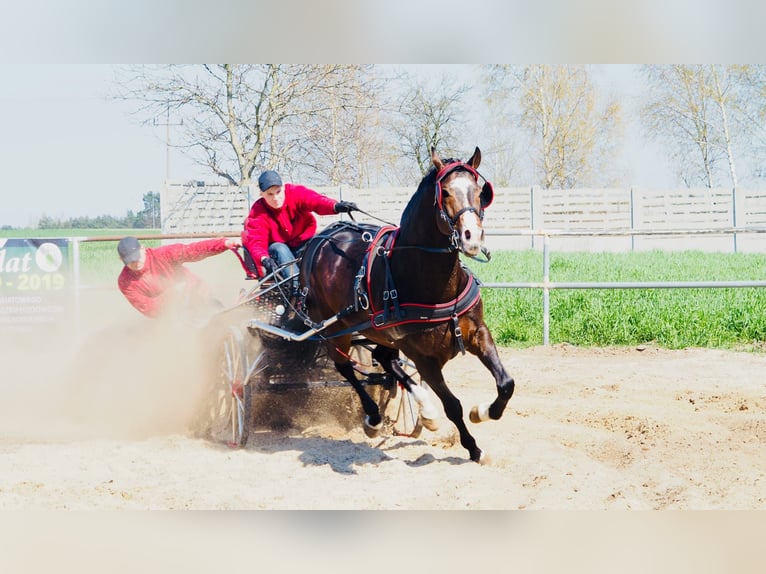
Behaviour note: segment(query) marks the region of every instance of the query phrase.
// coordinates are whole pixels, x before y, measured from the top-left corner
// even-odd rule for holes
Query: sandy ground
[[[446,417],[437,432],[424,431],[418,439],[390,436],[368,439],[361,430],[361,419],[351,387],[318,390],[309,401],[302,392],[268,404],[269,413],[257,400],[251,436],[244,449],[236,450],[192,436],[185,429],[205,383],[203,360],[214,344],[193,330],[160,326],[139,316],[113,290],[85,296],[87,320],[73,341],[6,342],[2,345],[0,395],[0,510],[69,509],[535,509],[563,510],[656,509],[766,509],[766,354],[696,349],[675,351],[626,348],[586,349],[563,345],[501,350],[505,365],[517,381],[516,392],[501,420],[468,425],[489,460],[481,465],[469,461]],[[465,408],[495,398],[494,382],[476,358],[469,355],[450,361],[444,374]],[[221,275],[219,288],[231,296],[231,281]]]
[[[184,431],[199,384],[192,362],[179,369],[187,342],[122,345],[112,329],[81,348],[81,354],[60,370],[65,361],[52,355],[43,364],[35,353],[16,353],[31,368],[2,379],[0,509],[701,509],[766,509],[766,358],[763,354],[712,350],[590,349],[561,346],[501,350],[505,363],[517,381],[517,390],[502,420],[469,426],[489,459],[483,466],[469,461],[446,418],[438,432],[425,431],[418,439],[388,436],[369,440],[361,431],[350,388],[317,390],[318,400],[306,401],[305,396],[281,397],[279,424],[274,426],[273,409],[259,414],[256,400],[253,430],[245,449],[237,450],[192,437]],[[445,375],[466,409],[494,396],[494,383],[478,361],[470,355],[449,362]],[[50,376],[46,365],[57,364],[58,377]]]

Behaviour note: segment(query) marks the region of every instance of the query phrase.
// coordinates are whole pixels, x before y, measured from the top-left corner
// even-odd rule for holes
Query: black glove
[[[340,201],[335,204],[334,208],[336,213],[349,213],[352,211],[359,211],[358,207],[355,203],[351,202],[344,201]]]
[[[276,271],[278,267],[278,265],[276,261],[270,257],[267,257],[262,260],[261,264],[267,274],[272,273]]]

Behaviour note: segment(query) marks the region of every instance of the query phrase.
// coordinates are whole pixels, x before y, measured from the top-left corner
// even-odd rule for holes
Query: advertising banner
[[[74,302],[71,267],[69,255],[69,238],[44,238],[40,239],[22,238],[0,238],[0,333],[4,335],[23,334],[54,334],[72,328]]]

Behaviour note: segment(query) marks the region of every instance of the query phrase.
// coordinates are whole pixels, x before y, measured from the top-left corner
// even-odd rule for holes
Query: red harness
[[[393,251],[399,228],[392,226],[386,226],[381,228],[372,240],[367,250],[361,271],[365,274],[366,291],[363,297],[369,301],[369,314],[372,327],[379,330],[412,323],[438,323],[453,320],[466,312],[476,304],[481,297],[479,280],[469,272],[469,280],[463,290],[452,300],[436,304],[400,303],[389,269],[389,264]],[[369,294],[372,286],[371,271],[376,257],[383,257],[383,263],[386,267],[386,284],[383,293],[383,308],[377,308]]]
[[[483,196],[482,211],[491,205],[494,197],[494,190],[492,184],[487,180],[475,169],[470,165],[464,162],[457,161],[445,165],[437,172],[436,179],[435,202],[440,212],[444,213],[442,202],[442,187],[441,182],[449,174],[457,169],[464,169],[473,175],[474,179],[478,185],[480,178],[484,183],[482,184]],[[457,219],[459,215],[456,215],[453,219]]]

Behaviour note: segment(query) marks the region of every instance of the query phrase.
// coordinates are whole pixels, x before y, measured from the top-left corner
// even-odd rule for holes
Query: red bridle
[[[457,161],[445,165],[437,172],[436,179],[435,202],[443,217],[454,225],[462,213],[466,211],[474,211],[483,220],[483,210],[490,206],[494,197],[494,190],[492,184],[470,165],[464,162]],[[483,180],[481,196],[481,212],[476,212],[475,208],[469,207],[463,208],[457,215],[452,218],[448,217],[444,210],[442,202],[442,180],[449,174],[458,169],[462,169],[472,174],[476,183],[479,184],[479,177]]]

